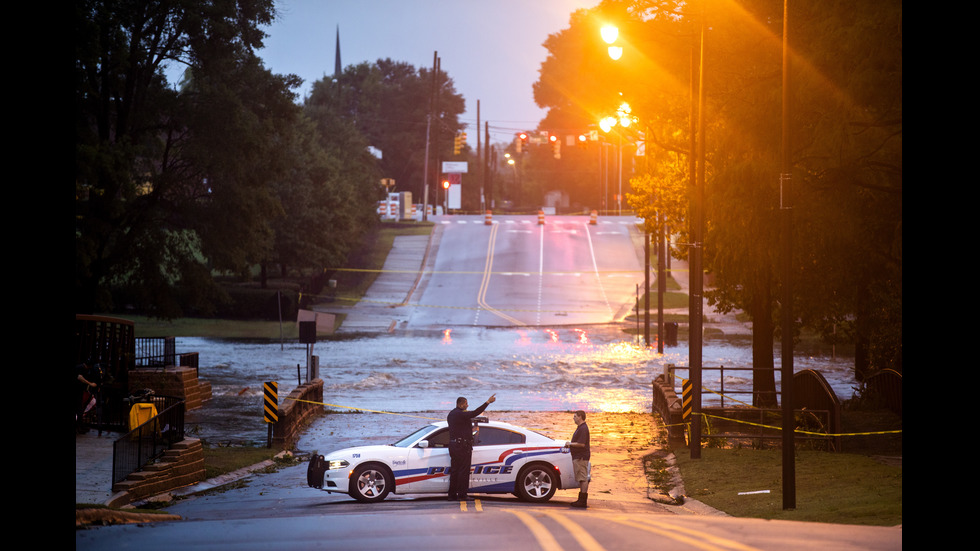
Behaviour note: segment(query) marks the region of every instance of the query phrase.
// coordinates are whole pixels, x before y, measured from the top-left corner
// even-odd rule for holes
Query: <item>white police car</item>
[[[377,502],[385,499],[388,494],[448,494],[450,465],[448,427],[446,422],[436,422],[424,426],[410,435],[392,444],[347,448],[324,455],[313,455],[308,466],[308,485],[330,492],[347,493],[360,502]],[[565,441],[554,440],[532,430],[502,422],[489,421],[484,417],[474,418],[474,440],[469,488],[471,493],[499,494],[512,493],[525,501],[546,503],[558,489],[577,488],[572,470],[571,457]]]

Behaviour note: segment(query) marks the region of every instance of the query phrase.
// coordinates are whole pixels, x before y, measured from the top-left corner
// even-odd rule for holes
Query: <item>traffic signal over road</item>
[[[517,139],[515,144],[517,153],[522,153],[523,149],[528,143],[528,137],[529,137],[527,132],[521,132],[517,134]]]
[[[460,154],[464,144],[466,143],[466,133],[464,132],[462,133],[457,133],[454,139],[454,155],[458,155]]]
[[[553,154],[555,159],[561,159],[561,151],[560,153],[561,145],[560,140],[558,136],[553,134],[549,136],[549,140],[552,144]]]

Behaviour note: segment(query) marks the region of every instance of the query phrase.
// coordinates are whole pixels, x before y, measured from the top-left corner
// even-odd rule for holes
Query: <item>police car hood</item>
[[[351,447],[341,449],[333,451],[326,455],[325,459],[349,459],[360,453],[359,458],[376,457],[387,457],[398,454],[399,452],[404,453],[404,448],[399,448],[389,444],[387,445],[374,445]]]

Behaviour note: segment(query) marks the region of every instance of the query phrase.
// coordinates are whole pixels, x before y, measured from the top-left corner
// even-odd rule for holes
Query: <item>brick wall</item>
[[[204,401],[211,399],[211,387],[209,382],[198,380],[197,369],[190,367],[171,366],[163,368],[141,368],[128,371],[130,393],[146,388],[152,389],[157,395],[177,397],[185,399],[185,406],[187,410],[195,409],[201,407]]]
[[[203,447],[199,439],[186,438],[169,448],[160,459],[131,474],[124,480],[112,486],[113,495],[106,504],[112,507],[120,507],[140,500],[205,480],[204,456]]]

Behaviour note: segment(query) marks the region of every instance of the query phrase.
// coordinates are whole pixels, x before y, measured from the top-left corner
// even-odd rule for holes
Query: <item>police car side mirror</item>
[[[423,448],[428,448],[429,446],[429,442],[426,440],[421,440],[417,445],[418,447]]]

